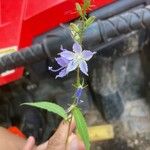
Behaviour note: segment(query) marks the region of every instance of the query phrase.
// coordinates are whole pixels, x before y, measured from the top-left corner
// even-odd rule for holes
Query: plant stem
[[[83,36],[85,29],[85,23],[86,17],[84,15],[82,18],[81,16],[81,21],[80,34],[79,33],[80,38],[80,42],[79,42],[82,47],[83,37]]]
[[[69,124],[67,133],[67,137],[65,145],[65,150],[67,150],[67,146],[69,135],[71,125],[72,119],[73,118],[72,113],[69,121]]]
[[[80,68],[78,66],[77,71],[77,87],[80,83]]]

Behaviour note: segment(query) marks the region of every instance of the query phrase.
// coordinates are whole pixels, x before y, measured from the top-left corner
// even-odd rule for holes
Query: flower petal
[[[57,76],[55,78],[61,77],[61,78],[67,75],[66,68],[62,70],[61,70]]]
[[[66,65],[70,62],[68,60],[63,57],[57,57],[59,58],[55,58],[55,59],[59,65],[63,67],[68,66]]]
[[[82,52],[82,48],[81,45],[76,42],[76,43],[73,44],[73,50],[75,53],[79,53]]]
[[[81,61],[79,65],[80,70],[86,75],[88,76],[88,72],[87,74],[88,70],[88,67],[86,61]]]
[[[67,74],[68,73],[76,69],[78,65],[79,64],[75,61],[70,61],[66,69]]]
[[[82,94],[83,88],[77,88],[77,89],[75,93],[76,98],[79,100]]]
[[[68,49],[64,49],[62,45],[60,47],[61,52],[62,51],[66,51]]]
[[[62,57],[63,57],[68,60],[72,60],[74,56],[74,53],[70,51],[66,50],[58,54]]]
[[[84,58],[84,60],[88,61],[89,60],[91,59],[96,52],[92,52],[88,50],[84,50],[82,53]]]
[[[48,67],[48,71],[49,70],[53,72],[57,72],[64,68],[65,67],[61,67],[57,69],[53,69],[52,67]]]

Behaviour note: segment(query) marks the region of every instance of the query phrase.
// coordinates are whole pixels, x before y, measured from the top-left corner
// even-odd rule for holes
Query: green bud
[[[84,4],[83,5],[85,10],[89,9],[91,4],[91,0],[84,0]]]
[[[83,16],[82,8],[80,4],[78,3],[76,3],[76,9],[80,16]]]
[[[86,23],[86,27],[88,27],[94,22],[95,18],[96,17],[92,16],[91,17],[87,19],[85,23]]]
[[[73,23],[70,23],[70,26],[71,30],[75,31],[77,33],[80,31],[77,25]]]
[[[73,39],[78,42],[80,41],[80,37],[78,33],[77,33],[73,30],[71,30],[71,34]]]

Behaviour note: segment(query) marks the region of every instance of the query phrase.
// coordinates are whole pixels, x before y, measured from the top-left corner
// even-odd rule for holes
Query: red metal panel
[[[1,15],[0,13],[1,18],[0,27],[0,49],[9,47],[14,46],[19,47],[20,36],[22,24],[23,17],[24,11],[26,5],[25,4],[26,0],[15,0],[15,4],[13,0],[1,0]],[[15,80],[19,79],[21,77],[23,73],[23,69],[21,68],[17,68],[14,72],[4,76],[5,75],[0,75],[0,85],[3,85]]]
[[[30,45],[35,36],[37,36],[57,26],[61,23],[64,23],[69,21],[77,17],[77,15],[75,12],[75,2],[79,2],[82,3],[82,0],[29,0],[0,0],[0,49],[3,48],[12,46],[16,46],[20,48]],[[16,72],[6,76],[0,76],[0,85],[6,84],[10,82],[18,79],[22,76],[23,72],[23,68],[19,68],[14,71]],[[113,2],[115,0],[93,0],[93,5],[92,10],[96,9]]]
[[[1,0],[1,16],[0,33],[0,48],[10,46],[18,45],[18,44],[20,37],[21,28],[23,15],[24,9],[24,2],[27,0],[15,0],[15,4],[13,0]]]
[[[1,23],[1,15],[2,17],[1,12],[2,14],[1,9],[1,0],[0,3],[0,25]]]
[[[43,5],[42,0],[36,0],[36,6],[34,2],[35,1],[29,0],[28,3],[27,11],[24,19],[27,27],[30,31],[30,35],[31,34],[35,36],[39,34],[41,34],[41,32],[45,32],[59,25],[59,24],[67,22],[72,20],[76,18],[77,16],[77,14],[75,12],[75,3],[78,2],[82,3],[82,0],[46,0]],[[92,10],[94,10],[108,4],[113,2],[115,0],[93,0],[92,7],[91,11]],[[34,26],[38,26],[38,28],[36,27]],[[42,5],[39,4],[41,4],[42,2]]]
[[[75,2],[82,2],[82,0],[54,0],[56,1],[50,0],[45,0],[43,4],[42,0],[36,0],[36,4],[35,5],[35,1],[30,0],[28,1],[27,10],[24,19],[22,32],[22,36],[21,43],[20,42],[21,47],[24,47],[31,44],[32,42],[33,37],[34,37],[48,31],[49,30],[57,26],[62,23],[64,23],[76,18],[77,16],[77,14],[75,12]],[[93,0],[92,7],[91,11],[92,10],[96,9],[108,4],[112,3],[115,0]]]
[[[0,85],[4,85],[13,81],[17,80],[21,78],[23,73],[23,68],[18,68],[14,70],[16,71],[15,72],[6,76],[1,76],[0,79]]]

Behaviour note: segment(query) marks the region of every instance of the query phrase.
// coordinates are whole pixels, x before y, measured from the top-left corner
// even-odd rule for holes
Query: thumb
[[[71,123],[69,127],[69,123],[64,121],[62,121],[54,135],[51,137],[48,143],[48,150],[52,150],[50,149],[57,150],[61,150],[65,149],[67,137],[68,135],[68,130],[70,126],[69,135],[73,132],[73,131],[75,128],[75,122],[73,119]]]
[[[67,146],[67,150],[85,150],[85,147],[83,143],[77,136],[78,135],[76,135],[73,133],[72,133],[69,138],[68,141]]]
[[[34,136],[33,138],[32,136],[28,138],[24,147],[23,150],[33,150],[33,149],[35,146],[35,141]]]

